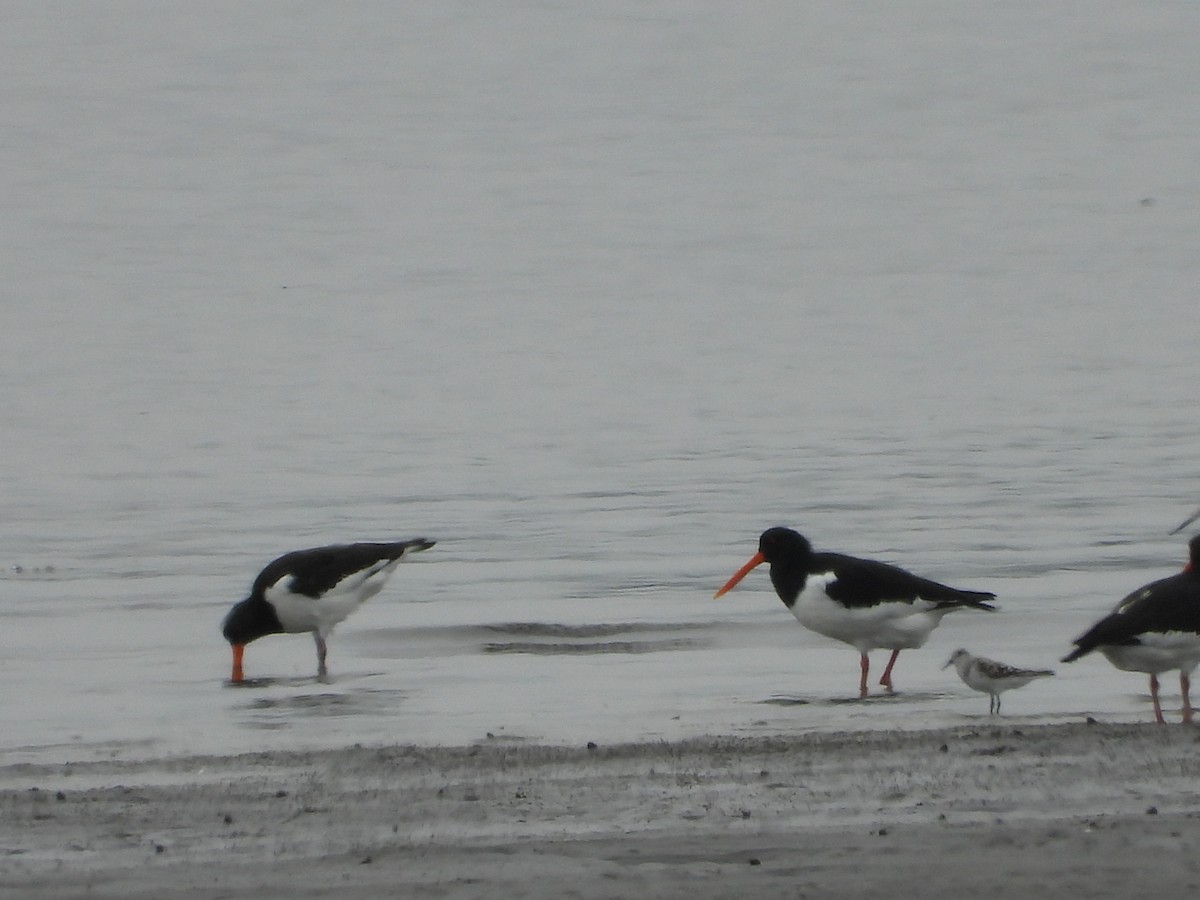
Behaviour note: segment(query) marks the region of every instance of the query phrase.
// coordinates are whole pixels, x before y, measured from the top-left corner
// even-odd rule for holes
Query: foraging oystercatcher
[[[436,543],[423,538],[389,543],[359,543],[327,546],[290,552],[278,558],[265,567],[255,580],[249,597],[235,604],[224,619],[223,634],[232,646],[233,662],[231,681],[238,684],[244,680],[242,662],[245,644],[270,634],[312,632],[316,644],[319,680],[327,680],[326,639],[336,624],[380,591],[398,564],[409,554],[429,549]]]
[[[942,668],[954,665],[961,681],[976,691],[989,694],[989,714],[1000,714],[1001,692],[1022,687],[1039,677],[1054,676],[1054,671],[1046,669],[1037,670],[1017,668],[988,658],[976,656],[963,649],[957,649]]]
[[[1183,723],[1191,723],[1192,715],[1189,694],[1191,672],[1200,664],[1200,534],[1189,541],[1189,560],[1181,573],[1147,584],[1125,597],[1111,613],[1074,641],[1077,648],[1062,659],[1070,663],[1095,650],[1099,650],[1113,665],[1122,670],[1148,673],[1152,701],[1157,724],[1165,724],[1159,697],[1159,674],[1176,669],[1180,670],[1180,681]]]
[[[890,693],[893,689],[891,674],[900,650],[921,647],[945,614],[957,609],[968,608],[993,611],[994,593],[959,590],[912,574],[893,565],[835,553],[815,552],[806,537],[786,527],[774,527],[761,534],[758,552],[713,595],[718,598],[734,587],[748,572],[765,561],[770,564],[770,578],[779,597],[802,625],[813,631],[854,646],[860,652],[860,699],[868,695],[869,651],[880,648],[893,650],[880,682]]]

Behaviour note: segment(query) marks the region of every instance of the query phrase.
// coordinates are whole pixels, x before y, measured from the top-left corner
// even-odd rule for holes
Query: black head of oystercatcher
[[[428,549],[436,543],[422,538],[397,542],[334,545],[290,552],[269,563],[256,578],[249,597],[235,604],[224,619],[223,632],[233,651],[232,681],[237,684],[244,680],[242,663],[245,645],[269,634],[311,632],[316,643],[318,662],[318,679],[327,679],[326,639],[336,624],[380,591],[398,564],[410,554]]]
[[[1177,669],[1180,673],[1182,720],[1189,724],[1193,719],[1189,694],[1191,673],[1200,662],[1200,534],[1189,541],[1189,560],[1181,573],[1145,585],[1122,599],[1114,610],[1073,642],[1077,647],[1063,658],[1063,662],[1072,662],[1097,649],[1114,665],[1121,670],[1148,673],[1156,723],[1165,724],[1159,697],[1158,674]]]
[[[891,564],[834,553],[814,551],[806,537],[787,527],[773,527],[761,534],[758,552],[714,595],[718,598],[730,590],[756,566],[768,562],[770,578],[779,597],[801,624],[815,632],[852,645],[860,652],[860,699],[868,695],[869,651],[880,648],[893,650],[880,682],[889,692],[893,690],[891,674],[900,650],[921,647],[946,613],[965,608],[994,611],[994,593],[960,590],[912,574]]]

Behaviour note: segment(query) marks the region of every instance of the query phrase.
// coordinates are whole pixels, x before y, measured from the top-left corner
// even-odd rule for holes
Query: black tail
[[[995,600],[996,595],[991,592],[972,591],[953,588],[934,582],[925,582],[920,593],[921,598],[936,603],[943,608],[961,607],[978,609],[988,611],[996,611],[997,607],[990,602]]]
[[[1094,648],[1090,647],[1078,646],[1075,649],[1061,659],[1061,662],[1068,663],[1075,661],[1090,652]]]

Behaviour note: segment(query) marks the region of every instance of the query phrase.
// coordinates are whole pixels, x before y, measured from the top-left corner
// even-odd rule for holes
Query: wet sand
[[[393,747],[0,767],[0,895],[7,897],[375,897],[856,897],[882,891],[886,897],[1183,896],[1200,888],[1200,732],[1184,726],[1081,724],[1045,726],[987,723],[933,731],[710,738],[591,747],[547,747],[495,739],[459,748]]]

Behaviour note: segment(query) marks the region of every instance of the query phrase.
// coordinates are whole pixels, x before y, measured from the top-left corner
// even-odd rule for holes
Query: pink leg
[[[1190,679],[1187,673],[1181,671],[1180,676],[1180,685],[1181,689],[1183,722],[1189,724],[1193,721],[1192,710],[1189,697]]]
[[[892,671],[900,651],[896,648],[892,653],[886,666],[880,681],[880,684],[886,688],[889,693],[893,692]]]
[[[864,652],[860,656],[860,668],[861,672],[860,683],[860,699],[866,698],[868,694],[869,658]]]
[[[1150,680],[1150,686],[1153,706],[1157,724],[1166,724],[1165,720],[1162,713],[1159,697],[1159,683],[1156,675],[1151,673]]]

